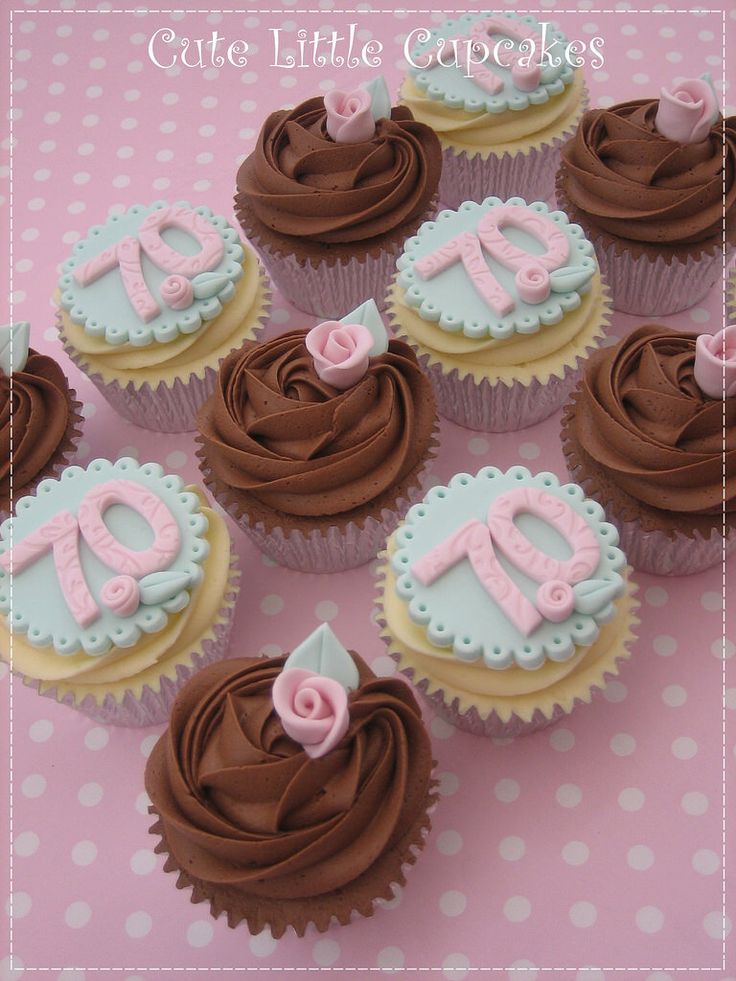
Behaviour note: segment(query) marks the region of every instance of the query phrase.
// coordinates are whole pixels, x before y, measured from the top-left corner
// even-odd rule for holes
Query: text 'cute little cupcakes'
[[[603,336],[609,317],[607,294],[592,246],[579,226],[570,223],[564,212],[552,211],[542,202],[527,203],[521,198],[502,200],[491,196],[481,203],[464,202],[457,211],[444,210],[409,239],[399,260],[396,281],[389,294],[389,313],[397,333],[414,347],[432,382],[440,414],[471,429],[499,432],[518,430],[547,418],[564,402],[579,377],[580,365]]]
[[[411,508],[404,522],[389,539],[385,562],[380,572],[379,620],[384,641],[399,667],[451,723],[477,734],[495,736],[522,735],[556,721],[605,685],[606,677],[618,674],[618,661],[629,657],[635,606],[628,570],[615,527],[606,521],[603,509],[574,484],[561,484],[551,472],[533,475],[521,466],[504,471],[485,466],[477,475],[457,474],[447,485],[431,488],[422,503]]]
[[[689,333],[650,323],[634,331],[613,347],[598,352],[588,363],[583,379],[563,413],[562,436],[569,472],[605,509],[610,521],[618,528],[627,557],[635,568],[661,575],[683,575],[697,572],[721,562],[725,552],[736,548],[736,533],[733,528],[736,509],[736,324],[715,335]]]
[[[236,657],[204,669],[180,693],[172,711],[169,727],[154,748],[146,764],[145,783],[157,821],[150,830],[162,839],[155,850],[168,853],[164,870],[178,872],[178,888],[192,887],[191,902],[208,902],[214,918],[224,913],[231,928],[243,920],[254,935],[267,928],[276,939],[290,929],[301,937],[311,923],[324,932],[333,920],[344,925],[357,915],[371,916],[380,901],[393,899],[392,883],[403,887],[407,868],[414,863],[430,828],[428,812],[435,802],[431,747],[415,698],[403,680],[377,677],[356,653],[345,651],[325,623],[287,657],[264,658]]]
[[[722,281],[724,222],[728,254],[736,247],[736,117],[722,118],[709,76],[679,81],[671,90],[662,87],[659,99],[636,100],[586,112],[576,134],[564,145],[557,180],[557,203],[582,227],[594,245],[601,269],[611,288],[613,309],[644,316],[662,316],[686,309],[697,303],[717,281]]]
[[[389,338],[374,301],[368,301],[339,321],[326,321],[309,330],[293,330],[266,342],[247,344],[224,361],[215,391],[199,413],[200,464],[208,489],[265,553],[281,564],[301,571],[333,572],[361,565],[373,559],[410,504],[421,495],[421,476],[434,453],[436,417],[432,388],[409,345]]]
[[[42,479],[56,476],[73,457],[82,432],[83,421],[81,407],[61,368],[54,359],[29,348],[30,326],[26,321],[0,327],[0,520],[9,516],[18,499],[31,493]]]
[[[75,244],[72,256],[63,264],[57,297],[59,331],[67,352],[118,413],[134,423],[156,431],[179,432],[195,429],[196,411],[212,390],[219,364],[229,352],[258,335],[267,310],[267,283],[254,252],[244,248],[236,231],[207,207],[158,201],[148,206],[134,205],[124,213],[111,215],[104,225],[91,227],[86,237]]]
[[[384,79],[380,77],[352,91],[332,91],[267,116],[254,149],[238,170],[235,209],[245,233],[259,251],[276,287],[299,309],[323,318],[354,307],[366,297],[383,298],[403,242],[434,210],[442,163],[439,140],[428,126],[415,121],[406,106],[392,107]]]
[[[10,660],[10,631],[13,635],[12,668],[28,686],[103,723],[139,727],[164,722],[178,688],[200,667],[224,655],[239,586],[225,521],[207,506],[199,491],[154,463],[140,464],[130,457],[115,461],[95,460],[86,468],[68,466],[57,479],[43,479],[33,495],[19,500],[15,515],[0,526],[0,657]]]
[[[419,33],[411,52],[411,68],[401,87],[401,101],[410,108],[415,118],[431,127],[439,137],[444,155],[439,197],[443,206],[456,208],[465,200],[482,201],[491,191],[501,199],[521,194],[528,200],[546,200],[552,195],[561,144],[573,134],[588,98],[581,69],[573,67],[563,53],[568,42],[562,32],[528,14],[482,12],[469,14]],[[552,57],[542,57],[541,49],[553,52]]]

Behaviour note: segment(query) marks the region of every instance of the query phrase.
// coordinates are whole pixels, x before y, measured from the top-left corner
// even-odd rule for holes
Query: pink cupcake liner
[[[529,202],[546,201],[553,196],[556,172],[560,159],[560,147],[570,134],[566,134],[564,138],[555,139],[552,144],[513,154],[505,153],[500,156],[491,155],[485,159],[480,153],[470,156],[464,151],[457,153],[450,147],[443,151],[443,165],[439,188],[440,201],[443,207],[455,210],[465,201],[482,201],[491,194],[504,200],[519,195]]]

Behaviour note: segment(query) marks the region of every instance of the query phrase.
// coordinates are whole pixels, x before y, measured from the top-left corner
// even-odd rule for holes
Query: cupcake
[[[507,737],[531,732],[558,720],[605,686],[606,677],[618,674],[618,661],[628,659],[636,604],[616,529],[606,521],[603,509],[574,484],[561,484],[552,473],[535,474],[518,465],[505,472],[486,466],[475,475],[457,474],[447,486],[433,487],[390,538],[382,570],[379,618],[390,654],[444,718],[460,728],[481,735]]]
[[[545,200],[552,197],[561,144],[573,134],[588,100],[581,69],[573,68],[563,56],[558,59],[560,65],[540,64],[537,49],[558,45],[561,52],[568,43],[563,33],[532,17],[507,12],[495,15],[472,13],[419,33],[409,59],[411,67],[401,87],[401,100],[419,121],[431,127],[440,139],[443,155],[440,200],[445,207],[456,208],[465,200],[482,201],[491,191],[502,199],[522,194],[529,200]]]
[[[635,100],[603,109],[588,110],[573,138],[563,147],[561,164],[557,177],[557,202],[573,221],[579,222],[593,243],[603,273],[611,289],[613,308],[634,314],[663,316],[694,306],[722,276],[725,221],[728,254],[736,243],[736,117],[722,118],[709,76],[681,81],[671,93],[663,87],[659,99]]]
[[[439,141],[429,127],[415,121],[406,106],[392,108],[383,78],[349,92],[332,91],[267,116],[255,148],[238,169],[235,210],[246,235],[254,243],[280,292],[299,309],[324,318],[355,307],[365,296],[383,298],[404,240],[415,231],[421,221],[433,214],[442,163]]]
[[[658,575],[683,575],[698,572],[720,562],[735,545],[734,519],[736,508],[736,325],[714,336],[675,330],[653,323],[636,329],[616,346],[599,352],[590,360],[582,380],[563,415],[562,438],[570,474],[584,486],[588,494],[604,506],[610,521],[617,526],[626,555],[634,567]]]
[[[83,423],[80,404],[56,361],[29,348],[30,326],[26,321],[0,327],[0,521],[7,518],[18,500],[31,493],[42,479],[56,476],[75,454]]]
[[[230,928],[244,920],[253,935],[267,928],[276,939],[289,928],[301,937],[309,924],[324,932],[333,920],[346,925],[355,915],[370,916],[380,901],[393,899],[392,883],[404,886],[406,869],[414,863],[431,825],[428,813],[435,799],[430,742],[413,694],[399,678],[377,678],[357,654],[345,651],[325,623],[287,658],[235,657],[203,669],[179,694],[167,729],[154,748],[146,764],[145,785],[157,820],[150,831],[162,839],[155,850],[167,853],[165,871],[178,872],[177,887],[192,889],[191,902],[208,902],[213,918],[225,913]]]
[[[517,430],[544,420],[563,404],[579,378],[580,366],[590,350],[598,346],[608,322],[607,292],[601,278],[592,245],[562,211],[551,212],[543,202],[528,204],[520,197],[504,202],[492,196],[481,203],[464,202],[457,211],[446,210],[420,228],[416,236],[409,239],[397,264],[399,272],[389,295],[389,313],[396,331],[416,349],[433,385],[440,415],[471,429],[498,432]]]
[[[225,655],[238,586],[225,521],[206,505],[199,491],[154,463],[140,465],[132,458],[94,461],[85,469],[70,465],[55,479],[41,480],[34,495],[18,500],[15,516],[0,525],[0,657],[9,662],[13,632],[12,667],[26,685],[102,723],[144,727],[165,721],[177,691],[198,668]]]
[[[224,360],[215,391],[199,413],[200,466],[210,492],[267,555],[280,564],[305,572],[336,572],[363,564],[373,559],[407,508],[420,494],[420,480],[434,449],[436,418],[432,390],[411,349],[401,341],[390,340],[372,299],[339,321],[326,321],[309,330],[296,329],[261,344],[250,343]]]
[[[123,214],[112,214],[104,225],[91,227],[86,238],[74,244],[72,257],[63,264],[57,296],[59,329],[66,351],[119,414],[138,425],[164,433],[194,430],[197,410],[213,389],[219,364],[227,354],[258,334],[267,306],[266,279],[254,254],[242,247],[238,233],[223,219],[206,208],[158,201],[149,206],[135,205]]]

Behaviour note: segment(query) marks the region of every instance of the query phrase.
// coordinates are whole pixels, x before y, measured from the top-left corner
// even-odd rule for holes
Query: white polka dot
[[[643,807],[645,799],[645,795],[639,788],[629,787],[621,791],[618,797],[618,804],[624,810],[630,812],[634,812],[639,810]]]
[[[213,925],[208,920],[198,920],[190,924],[187,930],[187,942],[191,947],[200,948],[208,945],[212,940],[214,933]]]
[[[371,664],[371,668],[376,675],[380,677],[389,677],[395,674],[397,667],[395,661],[389,656],[386,655],[377,657]]]
[[[152,850],[146,849],[142,849],[135,852],[130,860],[130,866],[132,871],[138,875],[146,875],[151,873],[156,867],[156,855]]]
[[[694,853],[692,860],[692,866],[695,871],[703,875],[711,875],[717,872],[721,867],[721,858],[717,853],[709,849],[700,849]]]
[[[569,913],[570,920],[573,926],[580,928],[588,928],[595,924],[597,917],[597,910],[594,904],[588,901],[576,901],[570,908]]]
[[[434,717],[430,724],[430,729],[433,736],[438,739],[443,740],[449,739],[455,734],[456,730],[453,726],[440,717]]]
[[[567,783],[559,786],[556,792],[556,800],[562,807],[571,808],[578,806],[582,799],[582,791],[580,787],[574,784]]]
[[[146,911],[136,911],[127,917],[125,923],[125,930],[128,936],[135,940],[146,936],[150,931],[152,927],[152,918]]]
[[[628,36],[636,35],[639,32],[636,26],[631,24],[627,24],[622,26],[620,30],[623,35]]]
[[[584,842],[578,841],[570,841],[562,848],[562,855],[563,859],[568,865],[577,866],[584,864],[588,860],[590,853],[589,847]]]
[[[166,465],[173,468],[180,468],[186,465],[188,461],[188,457],[186,453],[180,450],[174,450],[167,455],[165,459]]]
[[[720,612],[723,608],[723,596],[721,592],[711,591],[706,591],[701,595],[700,600],[702,607],[709,612]]]
[[[393,946],[388,946],[379,951],[376,960],[377,966],[383,969],[392,969],[403,968],[405,961],[405,957],[404,953],[399,947]]]
[[[727,689],[726,694],[726,707],[730,710],[736,710],[736,687],[732,687]]]
[[[445,797],[454,795],[459,788],[459,777],[454,773],[446,771],[438,775],[439,785],[439,791],[440,795]]]
[[[517,836],[507,836],[500,841],[499,846],[499,853],[502,858],[507,861],[518,861],[524,856],[526,848],[524,840]]]
[[[24,973],[24,962],[14,953],[11,960],[11,956],[6,956],[0,959],[0,978],[3,981],[18,981]]]
[[[32,905],[32,901],[31,897],[27,892],[21,891],[14,891],[6,902],[5,907],[6,914],[14,919],[19,919],[25,917],[30,912]]]
[[[83,840],[76,843],[73,847],[71,853],[72,862],[76,865],[81,866],[87,866],[93,863],[97,856],[97,847],[94,842],[87,840]]]
[[[563,728],[555,728],[550,734],[549,741],[552,748],[560,752],[566,752],[573,748],[575,744],[575,738],[574,734],[571,730]]]
[[[40,844],[39,836],[34,831],[25,831],[18,834],[15,838],[13,844],[13,849],[15,854],[21,857],[30,857],[37,851]]]
[[[291,315],[290,311],[283,309],[278,309],[273,311],[271,318],[275,323],[280,324],[287,323],[291,319]]]
[[[728,638],[718,637],[711,645],[711,652],[713,656],[719,659],[731,659],[736,653],[736,644]]]
[[[82,786],[78,793],[78,797],[79,803],[86,807],[96,806],[102,800],[103,794],[103,789],[97,782],[91,782]]]
[[[262,599],[260,605],[261,612],[266,615],[271,616],[279,614],[283,609],[284,605],[284,601],[282,597],[276,594],[269,594]]]
[[[684,736],[675,739],[672,743],[671,749],[673,754],[677,759],[684,760],[688,760],[694,757],[697,753],[698,748],[695,740],[690,737]]]
[[[701,816],[707,812],[709,805],[708,797],[704,793],[697,791],[691,791],[684,794],[681,799],[681,806],[684,812],[691,816]]]
[[[705,323],[710,319],[710,315],[709,311],[701,307],[696,307],[689,311],[690,319],[694,322],[700,324]]]
[[[477,456],[483,455],[489,453],[489,443],[487,439],[483,437],[475,436],[468,440],[467,448],[470,453]]]
[[[337,961],[340,956],[341,952],[339,944],[334,940],[327,938],[316,941],[312,949],[312,955],[315,963],[321,967],[327,967],[332,965]]]
[[[627,756],[632,754],[636,748],[636,741],[634,737],[627,733],[620,733],[613,736],[610,741],[610,748],[615,755],[622,756]]]
[[[466,896],[461,892],[457,890],[448,890],[439,898],[439,907],[442,913],[448,917],[454,917],[462,914],[466,908],[467,902]]]
[[[505,902],[503,907],[504,915],[509,922],[522,922],[530,917],[531,911],[531,903],[526,897],[520,896],[515,896],[510,898]]]
[[[670,27],[664,27],[659,30],[659,35],[664,38],[670,38],[675,36],[675,32],[674,28]]]
[[[438,851],[442,854],[449,856],[457,854],[461,849],[463,845],[463,840],[461,834],[454,830],[445,830],[439,834],[436,840],[436,846]]]
[[[603,691],[603,697],[610,703],[620,703],[626,699],[628,692],[626,685],[622,682],[616,680],[608,681]]]
[[[654,861],[654,855],[652,851],[648,846],[639,844],[631,847],[628,851],[627,856],[627,863],[630,868],[639,871],[644,871],[650,868]]]
[[[462,981],[467,975],[470,962],[467,956],[461,953],[454,953],[449,955],[442,961],[443,976],[451,981]]]
[[[102,727],[95,727],[87,731],[84,738],[85,746],[91,750],[99,750],[104,748],[109,743],[109,734],[108,730]]]
[[[142,740],[140,744],[140,751],[145,758],[148,758],[159,738],[158,733],[151,733]]]
[[[40,719],[33,723],[29,729],[29,736],[32,741],[38,743],[42,743],[48,740],[54,732],[54,727],[52,722],[47,719]]]
[[[337,617],[339,611],[338,606],[333,600],[322,600],[316,606],[314,611],[316,619],[323,621],[329,622],[333,620]]]
[[[46,778],[39,774],[31,774],[22,780],[21,791],[24,796],[30,799],[34,799],[40,797],[45,791],[47,784]]]
[[[668,602],[669,596],[666,590],[664,587],[658,586],[652,586],[647,589],[645,593],[645,601],[650,605],[654,607],[662,607]]]
[[[600,969],[595,967],[585,966],[576,972],[576,981],[605,981],[605,977],[604,972]]]
[[[67,926],[74,929],[82,928],[88,924],[92,915],[92,911],[88,903],[80,900],[71,903],[67,908],[65,912],[65,921]]]
[[[276,657],[283,654],[283,649],[279,645],[271,644],[266,644],[261,647],[259,652],[262,656],[271,657]]]
[[[662,692],[662,700],[668,707],[679,707],[685,704],[687,700],[687,693],[683,687],[679,685],[668,685]]]
[[[277,942],[272,936],[270,929],[267,927],[259,933],[249,938],[249,947],[253,955],[260,958],[264,958],[273,954],[277,947]]]
[[[732,927],[731,921],[728,916],[724,916],[722,910],[709,912],[703,919],[703,926],[708,936],[715,940],[721,941],[730,935]]]
[[[659,932],[662,928],[664,924],[664,915],[660,909],[654,906],[644,906],[637,911],[635,917],[635,921],[638,928],[644,933],[651,934]]]
[[[655,637],[653,641],[653,650],[660,656],[666,657],[671,656],[676,652],[678,645],[676,639],[670,635],[662,634]]]

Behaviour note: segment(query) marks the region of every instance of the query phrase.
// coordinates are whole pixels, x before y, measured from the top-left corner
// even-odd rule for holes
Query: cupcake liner
[[[128,688],[120,698],[108,693],[100,702],[94,694],[89,693],[79,700],[72,691],[59,696],[57,689],[52,687],[41,690],[40,681],[23,676],[24,685],[36,690],[42,695],[83,713],[100,724],[128,727],[146,727],[166,722],[177,694],[193,675],[206,665],[223,658],[226,654],[235,611],[235,603],[239,590],[236,552],[231,549],[230,579],[227,593],[212,628],[213,637],[208,637],[201,641],[198,648],[173,667],[173,673],[161,674],[157,689],[145,684],[139,696]]]

